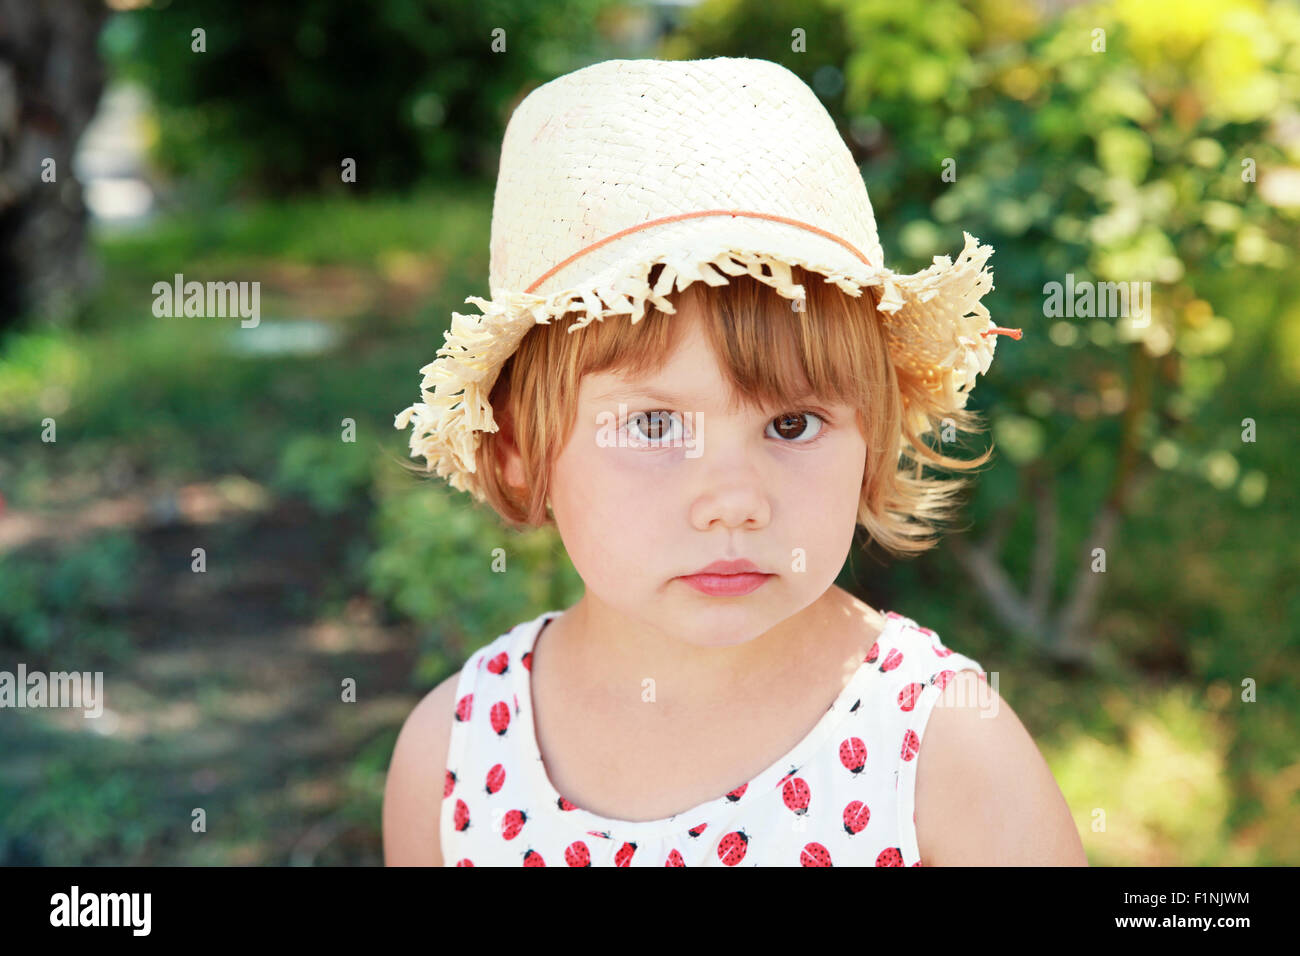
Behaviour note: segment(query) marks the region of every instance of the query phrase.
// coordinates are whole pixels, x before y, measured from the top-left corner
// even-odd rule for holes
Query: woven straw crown
[[[484,500],[474,458],[482,432],[498,430],[488,398],[501,368],[531,327],[575,313],[569,332],[613,316],[643,319],[647,301],[668,314],[676,311],[665,295],[699,281],[715,287],[747,273],[793,301],[806,293],[792,278],[791,265],[817,273],[852,297],[875,287],[892,362],[919,375],[946,408],[963,409],[976,377],[989,369],[998,334],[1020,334],[994,326],[980,298],[993,287],[985,262],[993,250],[968,234],[957,262],[937,255],[931,268],[901,276],[884,267],[873,210],[861,175],[831,118],[811,89],[790,70],[766,60],[721,57],[689,61],[613,60],[591,65],[536,88],[517,106],[504,134],[491,226],[490,300],[469,296],[482,314],[455,314],[437,358],[423,368],[422,401],[398,414],[394,427],[413,425],[410,450],[453,486]],[[913,424],[921,434],[931,427],[924,414],[913,408]],[[664,267],[651,288],[648,274],[659,263]]]

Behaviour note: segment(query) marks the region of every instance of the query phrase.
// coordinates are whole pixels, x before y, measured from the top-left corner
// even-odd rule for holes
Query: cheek
[[[663,520],[665,470],[635,459],[636,452],[630,449],[587,448],[570,445],[557,460],[552,500],[558,527],[566,550],[577,571],[590,586],[606,580],[626,584],[630,570],[645,570],[646,556],[662,553],[657,544],[668,532],[669,524]]]
[[[858,437],[841,441],[823,449],[821,454],[809,455],[786,470],[781,492],[780,511],[786,518],[781,523],[807,542],[810,558],[814,549],[834,564],[851,549],[865,467],[865,443]]]

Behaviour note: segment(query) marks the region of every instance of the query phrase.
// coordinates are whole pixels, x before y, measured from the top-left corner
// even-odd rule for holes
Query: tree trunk
[[[51,322],[66,318],[91,284],[95,275],[87,244],[87,216],[80,187],[73,174],[72,159],[79,138],[95,113],[104,85],[104,71],[96,45],[109,11],[101,0],[0,0],[0,330],[13,326],[24,315]]]

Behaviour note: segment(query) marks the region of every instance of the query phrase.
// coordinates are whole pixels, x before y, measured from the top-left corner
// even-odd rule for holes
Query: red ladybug
[[[903,866],[902,856],[898,847],[890,847],[882,851],[879,855],[874,866],[880,867]]]
[[[955,672],[951,670],[944,670],[932,677],[931,682],[942,691],[955,676]]]
[[[855,800],[847,804],[843,812],[843,825],[846,832],[851,836],[861,832],[868,825],[870,817],[870,811],[868,806],[860,801]]]
[[[463,800],[457,799],[454,812],[454,824],[455,828],[458,832],[462,832],[466,830],[470,824],[470,817],[468,807]]]
[[[749,839],[743,830],[728,832],[718,842],[717,853],[719,858],[725,865],[732,866],[738,865],[743,859],[747,851]]]
[[[444,798],[451,795],[458,777],[449,769],[446,772],[444,790]]]
[[[508,812],[503,819],[502,834],[505,840],[509,840],[514,839],[519,833],[528,818],[524,811],[515,809]]]
[[[491,724],[494,730],[500,735],[505,735],[510,722],[510,713],[508,705],[503,701],[499,701],[492,706],[490,713]]]
[[[473,862],[467,858],[463,858],[454,865],[457,867],[474,867]]]
[[[471,693],[461,698],[457,704],[455,714],[455,719],[462,722],[466,722],[471,719],[473,694]]]
[[[832,867],[829,851],[822,844],[815,842],[810,842],[803,848],[800,858],[801,867]]]
[[[615,855],[615,866],[620,867],[628,867],[637,848],[637,844],[630,842],[625,842]]]
[[[914,709],[916,702],[926,685],[919,682],[914,682],[909,684],[900,691],[898,698],[898,705],[901,710],[906,711],[910,711]]]
[[[872,663],[877,659],[879,651],[878,642],[873,642],[873,643],[864,659],[864,663]]]
[[[676,848],[670,851],[665,863],[665,867],[685,867],[686,865],[680,853]]]
[[[528,867],[545,867],[546,865],[541,855],[534,850],[530,849],[524,854],[523,866]]]
[[[576,805],[575,805],[562,796],[557,799],[557,805],[560,810],[566,812],[577,809]]]
[[[496,763],[488,772],[486,779],[486,790],[489,795],[493,794],[499,791],[504,784],[506,773],[502,764]]]
[[[912,760],[916,755],[919,749],[920,742],[916,733],[912,729],[907,729],[904,735],[901,753],[901,758],[906,761]]]
[[[508,655],[505,651],[497,655],[487,662],[487,667],[488,671],[497,675],[504,675],[508,670]]]
[[[521,657],[522,664],[526,670],[531,671],[532,656],[532,652],[528,651]]]
[[[861,773],[864,768],[867,755],[867,750],[863,741],[856,736],[848,738],[841,742],[839,749],[839,757],[842,764],[853,774]]]
[[[743,795],[747,788],[748,784],[747,782],[734,790],[726,794],[726,799],[732,802],[738,801]]]
[[[786,806],[797,815],[801,816],[807,814],[810,801],[810,789],[806,781],[801,778],[795,778],[786,782],[783,788],[783,800]]]
[[[896,668],[902,663],[903,657],[902,653],[896,648],[889,651],[879,669],[881,673],[887,672]]]
[[[688,831],[688,835],[693,838],[699,837],[707,827],[707,822],[696,826]]]
[[[564,857],[566,862],[569,867],[589,867],[591,866],[589,849],[583,841],[575,841],[565,850]]]

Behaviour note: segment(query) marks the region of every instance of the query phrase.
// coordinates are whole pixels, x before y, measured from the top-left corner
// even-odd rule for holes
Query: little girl
[[[922,464],[961,472],[987,462],[949,457],[923,440],[977,427],[964,403],[977,375],[988,370],[999,333],[979,299],[991,288],[987,248],[967,234],[964,253],[910,276],[885,269],[864,180],[817,97],[789,70],[764,60],[720,58],[690,61],[614,60],[583,68],[536,89],[516,108],[505,133],[492,222],[490,300],[471,296],[482,315],[456,315],[436,360],[423,369],[422,401],[397,416],[398,428],[412,424],[411,453],[517,528],[553,522],[586,589],[573,608],[546,611],[490,641],[414,708],[397,740],[384,798],[384,840],[387,863],[460,866],[750,866],[1087,865],[1071,815],[1037,747],[974,660],[953,651],[908,615],[875,609],[834,585],[859,525],[886,549],[904,557],[929,549],[961,483],[922,475]]]

